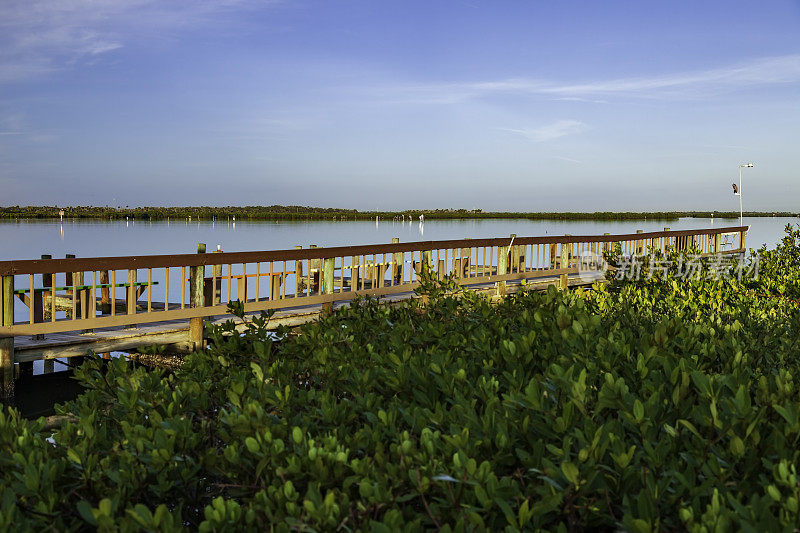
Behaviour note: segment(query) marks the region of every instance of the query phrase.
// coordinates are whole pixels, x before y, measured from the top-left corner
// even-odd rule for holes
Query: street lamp
[[[742,168],[753,168],[754,165],[751,161],[750,163],[746,163],[738,165],[739,175],[739,184],[738,191],[736,191],[740,198],[740,226],[744,225],[743,224],[743,219],[742,196]]]

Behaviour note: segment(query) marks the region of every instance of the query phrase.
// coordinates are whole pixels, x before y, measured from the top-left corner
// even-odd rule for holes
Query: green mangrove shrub
[[[136,367],[124,360],[89,359],[76,373],[88,392],[58,409],[69,418],[56,432],[45,432],[43,420],[24,420],[13,408],[0,411],[0,529],[77,531],[276,530],[416,531],[422,529],[464,530],[795,531],[800,525],[798,461],[800,452],[800,396],[794,376],[800,373],[800,316],[796,302],[769,289],[772,282],[793,276],[779,267],[797,268],[788,244],[762,263],[759,280],[724,276],[675,279],[668,270],[634,281],[622,281],[588,291],[522,291],[496,303],[446,282],[424,304],[417,300],[389,307],[374,299],[360,300],[294,332],[284,328],[271,335],[268,314],[246,320],[245,332],[238,334],[233,322],[209,329],[210,349],[189,356],[176,372]]]

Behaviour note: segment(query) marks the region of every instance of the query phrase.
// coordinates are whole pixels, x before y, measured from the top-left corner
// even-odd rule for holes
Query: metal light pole
[[[743,218],[742,195],[742,168],[751,168],[755,166],[752,162],[750,163],[740,164],[738,168],[739,172],[739,187],[738,194],[740,197],[740,226],[744,225],[743,224]]]

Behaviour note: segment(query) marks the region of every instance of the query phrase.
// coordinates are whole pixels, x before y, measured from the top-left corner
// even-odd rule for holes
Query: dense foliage
[[[365,530],[474,529],[762,531],[795,531],[800,525],[800,392],[793,376],[800,374],[800,314],[796,300],[800,231],[790,231],[780,247],[761,258],[759,280],[729,275],[677,279],[667,271],[586,291],[523,291],[495,304],[472,292],[459,293],[451,283],[429,287],[429,301],[388,306],[366,299],[302,328],[301,334],[283,330],[275,342],[266,331],[268,317],[253,319],[244,335],[232,335],[233,324],[211,330],[212,348],[190,356],[176,373],[136,368],[124,360],[87,362],[77,374],[89,391],[61,410],[72,417],[48,439],[41,420],[24,420],[12,409],[0,413],[0,529],[34,530],[98,528],[102,530],[242,529]]]
[[[715,211],[699,212],[484,212],[479,209],[451,209],[388,211],[359,211],[352,209],[273,205],[269,206],[185,207],[119,207],[77,206],[62,207],[52,206],[20,206],[0,207],[0,219],[40,219],[59,218],[59,211],[63,209],[66,218],[81,219],[117,219],[152,220],[183,219],[190,217],[194,220],[309,220],[374,220],[376,216],[383,220],[391,220],[409,216],[415,221],[421,213],[428,219],[511,219],[556,220],[675,220],[682,217],[736,219],[740,213]],[[746,212],[745,217],[774,216],[791,217],[797,214],[786,212]]]

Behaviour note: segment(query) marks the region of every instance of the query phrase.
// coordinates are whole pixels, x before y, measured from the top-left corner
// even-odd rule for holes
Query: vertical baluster
[[[260,286],[260,282],[261,272],[260,267],[261,263],[259,260],[256,264],[256,285],[255,298],[255,302],[259,302]],[[268,290],[272,289],[271,288],[272,282],[272,277],[270,274],[268,286]]]
[[[111,277],[110,298],[111,316],[115,316],[116,312],[116,270],[111,270]]]
[[[34,324],[35,320],[35,311],[34,313],[35,302],[34,275],[30,273],[29,278],[29,324]]]
[[[229,302],[232,301],[232,278],[233,280],[232,264],[228,264],[228,276],[227,297]]]
[[[282,294],[281,299],[286,299],[286,291],[288,283],[287,264],[286,259],[283,262],[283,269],[281,274],[280,281],[281,285],[279,287],[279,293],[282,286]],[[342,286],[343,291],[344,286]],[[344,280],[341,281],[344,283]]]
[[[96,318],[97,314],[97,271],[92,270],[92,292],[90,300],[90,305],[91,313],[90,311],[91,318]]]
[[[307,270],[306,285],[306,291],[307,296],[311,296],[312,292],[312,286],[311,275],[312,277],[311,268],[311,261],[310,257],[307,261],[307,266],[309,267],[305,270]]]
[[[273,300],[277,299],[275,295],[275,284],[274,265],[274,261],[269,261],[269,272],[268,277],[269,275],[268,292],[268,296],[267,300]]]

